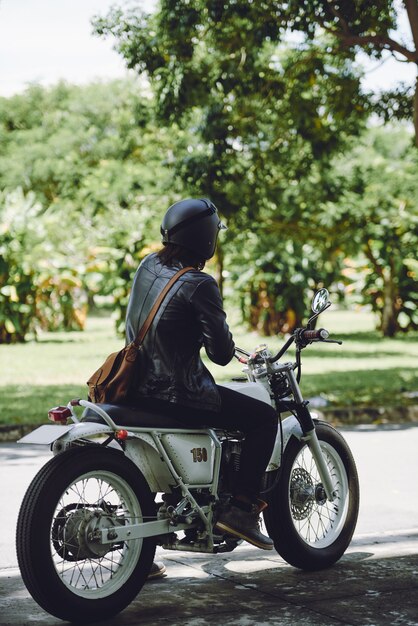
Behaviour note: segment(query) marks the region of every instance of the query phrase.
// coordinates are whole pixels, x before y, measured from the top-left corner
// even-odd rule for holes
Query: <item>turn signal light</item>
[[[48,413],[48,418],[52,421],[58,423],[64,424],[67,422],[67,418],[71,416],[71,410],[67,407],[59,406],[51,409]]]

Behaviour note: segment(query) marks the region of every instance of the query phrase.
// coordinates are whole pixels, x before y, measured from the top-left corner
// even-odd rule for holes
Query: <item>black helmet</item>
[[[187,249],[192,251],[206,260],[210,259],[214,254],[219,230],[226,228],[220,219],[215,206],[211,201],[205,198],[197,199],[192,198],[177,202],[169,207],[163,219],[161,227],[162,241],[164,244],[171,243],[182,246]]]

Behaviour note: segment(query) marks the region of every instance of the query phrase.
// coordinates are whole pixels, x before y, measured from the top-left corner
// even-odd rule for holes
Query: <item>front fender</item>
[[[300,425],[295,416],[291,415],[282,421],[283,438],[283,452],[292,436],[296,437],[297,439],[301,439],[303,436],[303,432]],[[276,437],[274,448],[268,465],[266,469],[267,472],[274,471],[280,467],[281,461],[281,452],[282,448],[281,443],[281,433],[279,427]]]

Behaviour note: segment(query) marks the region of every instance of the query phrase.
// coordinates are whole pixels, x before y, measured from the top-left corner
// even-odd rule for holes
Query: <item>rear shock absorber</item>
[[[232,467],[235,472],[239,472],[240,468],[241,444],[236,443],[233,447],[231,451],[231,465]]]

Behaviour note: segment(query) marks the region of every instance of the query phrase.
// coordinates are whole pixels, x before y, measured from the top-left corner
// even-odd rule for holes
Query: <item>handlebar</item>
[[[341,344],[342,342],[338,340],[332,340],[328,339],[329,333],[326,329],[322,328],[313,330],[302,328],[303,329],[298,329],[292,334],[278,353],[268,359],[268,362],[273,363],[279,360],[288,349],[292,343],[296,341],[299,350],[307,346],[309,342],[316,341],[323,341],[329,343],[334,343]],[[256,360],[258,355],[256,354],[251,355],[236,347],[236,352],[235,356],[240,363],[247,364],[249,360]],[[260,356],[261,362],[263,360]]]
[[[322,328],[314,330],[308,330],[308,329],[300,331],[300,336],[303,340],[307,341],[320,340],[324,340],[328,338],[329,337],[329,333],[326,329]]]

